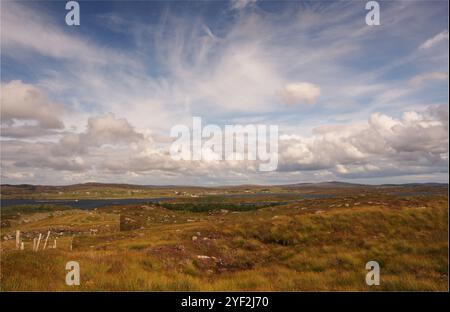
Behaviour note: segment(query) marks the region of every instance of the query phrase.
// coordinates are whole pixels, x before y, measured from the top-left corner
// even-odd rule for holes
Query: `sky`
[[[282,1],[234,0],[227,1],[80,1],[80,26],[69,26],[65,23],[66,1],[1,1],[1,183],[62,185],[94,181],[154,185],[176,185],[280,184],[331,181],[377,184],[385,183],[448,182],[448,64],[448,1],[380,1],[380,25],[366,25],[366,1]],[[193,116],[201,117],[204,125],[263,124],[279,126],[278,165],[276,171],[260,172],[254,161],[177,161],[171,158],[169,148],[174,139],[170,137],[171,128],[179,124],[191,126]]]

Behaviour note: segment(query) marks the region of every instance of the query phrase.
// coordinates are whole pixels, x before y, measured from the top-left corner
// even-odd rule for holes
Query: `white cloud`
[[[403,172],[425,171],[441,170],[447,167],[448,146],[448,110],[445,106],[430,107],[423,112],[409,111],[405,112],[400,120],[387,115],[378,113],[372,114],[366,124],[362,123],[320,127],[313,132],[314,136],[310,137],[292,136],[282,136],[280,143],[280,167],[282,171],[323,170],[336,170],[337,174],[344,176],[357,174],[370,176],[374,174],[393,175]]]
[[[50,101],[47,95],[41,90],[32,85],[24,83],[19,80],[14,80],[7,83],[2,83],[1,88],[2,94],[1,98],[2,102],[1,109],[2,135],[16,137],[38,136],[55,133],[53,130],[59,130],[65,128],[61,118],[68,111],[62,104]]]
[[[86,62],[90,64],[104,65],[121,63],[129,66],[134,64],[133,60],[120,53],[97,45],[72,33],[67,33],[55,24],[53,19],[48,16],[38,13],[27,6],[16,2],[6,2],[2,4],[2,52],[14,58],[17,57],[16,53],[17,49],[24,49],[46,56],[73,61],[82,62]],[[45,34],[45,40],[43,40],[43,34]]]
[[[321,92],[320,87],[314,84],[306,82],[300,82],[294,83],[287,84],[281,92],[281,97],[284,102],[288,105],[294,105],[302,103],[303,104],[314,104],[319,96]]]
[[[423,50],[425,49],[429,49],[431,48],[442,41],[448,40],[449,38],[449,34],[447,30],[445,30],[438,34],[427,40],[422,44],[420,45],[419,49]]]
[[[400,119],[374,112],[368,121],[338,125],[327,125],[317,128],[309,137],[292,134],[285,134],[280,137],[279,148],[279,178],[294,172],[314,171],[318,174],[325,170],[339,177],[363,177],[413,174],[439,172],[447,168],[448,152],[448,109],[442,105],[422,111],[406,111]],[[65,134],[59,142],[48,142],[32,143],[24,141],[2,141],[2,165],[8,173],[24,172],[24,168],[29,168],[31,172],[51,169],[61,174],[65,171],[72,171],[91,176],[113,174],[132,174],[137,177],[146,177],[149,173],[157,171],[159,176],[168,174],[184,176],[195,176],[200,179],[209,176],[212,172],[223,177],[253,175],[257,173],[257,164],[252,161],[174,161],[168,152],[169,144],[156,147],[151,137],[146,137],[138,132],[124,119],[117,118],[111,114],[89,119],[85,132]]]
[[[88,118],[86,131],[79,133],[67,133],[61,138],[59,144],[53,146],[52,151],[54,155],[82,155],[89,154],[92,148],[100,148],[105,145],[116,147],[124,147],[133,150],[133,144],[141,145],[141,147],[145,147],[148,142],[143,134],[137,132],[129,123],[126,119],[120,118],[116,118],[114,114],[109,113],[103,116]]]
[[[412,86],[417,87],[421,85],[425,82],[431,80],[447,80],[448,78],[448,73],[446,72],[428,72],[430,73],[426,73],[415,76],[411,78],[409,82]]]
[[[91,140],[97,144],[103,144],[121,142],[131,143],[137,140],[143,140],[143,135],[136,132],[126,119],[118,119],[111,113],[109,113],[104,116],[98,117],[93,117],[88,119],[88,125],[87,134]]]
[[[235,10],[241,10],[248,6],[257,2],[257,0],[231,0],[231,8]]]

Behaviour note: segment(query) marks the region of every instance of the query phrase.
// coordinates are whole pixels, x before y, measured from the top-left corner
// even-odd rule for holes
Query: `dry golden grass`
[[[448,204],[447,197],[426,198],[418,205],[354,205],[331,208],[329,200],[319,208],[307,202],[238,213],[188,213],[181,211],[170,211],[157,207],[147,210],[139,206],[101,210],[93,212],[75,211],[18,226],[22,231],[45,230],[55,227],[69,228],[77,232],[73,244],[73,251],[69,250],[71,235],[63,235],[58,241],[58,248],[38,252],[14,250],[14,242],[10,240],[2,243],[1,289],[5,291],[24,290],[52,290],[141,291],[183,290],[192,291],[250,290],[254,291],[267,290],[281,291],[364,290],[427,291],[448,290]],[[381,264],[381,286],[370,287],[365,284],[365,263],[373,259]],[[65,263],[72,260],[79,261],[81,270],[81,285],[73,287],[65,285]],[[144,220],[139,228],[126,231],[118,231],[118,213]],[[85,232],[92,228],[101,229],[94,235]],[[17,228],[6,228],[1,233],[12,232]]]

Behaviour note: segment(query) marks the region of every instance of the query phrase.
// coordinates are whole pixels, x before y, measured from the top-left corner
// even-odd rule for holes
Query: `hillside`
[[[412,188],[404,186],[402,195],[368,189],[362,192],[359,187],[333,197],[299,198],[289,203],[272,206],[247,205],[261,198],[212,196],[196,198],[180,198],[149,205],[112,206],[86,211],[50,206],[39,211],[24,206],[16,215],[13,208],[9,209],[11,224],[2,227],[2,290],[74,290],[64,283],[64,269],[66,261],[75,260],[81,264],[82,282],[77,290],[332,290],[448,290],[448,198],[446,189],[438,188],[428,196],[422,193],[408,194]],[[372,260],[379,261],[381,268],[381,286],[370,287],[365,284],[365,263]],[[57,248],[34,252],[30,250],[34,236],[51,231],[51,242],[57,236]],[[14,232],[21,229],[26,250],[15,250]],[[265,200],[278,201],[276,194],[267,194]]]

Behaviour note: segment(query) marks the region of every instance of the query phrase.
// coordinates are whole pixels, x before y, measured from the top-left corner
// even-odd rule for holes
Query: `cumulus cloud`
[[[145,138],[143,134],[137,132],[125,119],[116,118],[113,114],[109,113],[103,116],[91,117],[87,120],[86,130],[80,133],[67,132],[57,142],[33,142],[18,140],[2,141],[2,167],[6,168],[9,173],[14,173],[10,168],[38,168],[64,172],[68,171],[90,173],[100,170],[112,171],[116,165],[127,166],[131,159],[139,157],[139,153],[144,153],[150,146],[150,141]],[[123,167],[125,172],[133,169]]]
[[[102,116],[88,118],[86,131],[79,133],[67,133],[61,138],[58,144],[52,147],[52,152],[57,155],[70,155],[77,154],[79,155],[88,153],[90,148],[97,147],[101,147],[105,145],[126,147],[127,148],[131,148],[133,144],[140,144],[145,145],[147,142],[143,134],[137,132],[126,119],[120,118],[116,118],[114,114],[108,112],[106,115]]]
[[[143,135],[136,132],[126,119],[120,118],[116,118],[113,113],[109,113],[105,115],[100,117],[93,117],[88,119],[88,124],[87,131],[86,135],[89,140],[96,144],[106,144],[111,143],[132,142],[143,139]]]
[[[282,176],[297,172],[327,172],[338,177],[367,177],[441,172],[447,170],[448,152],[448,108],[444,106],[432,106],[422,111],[407,111],[399,118],[374,112],[366,122],[350,123],[338,125],[327,125],[315,128],[311,136],[302,136],[295,134],[284,134],[280,137],[278,175]],[[32,143],[24,141],[3,141],[2,146],[2,164],[11,175],[16,172],[24,172],[24,168],[35,168],[84,173],[91,176],[97,174],[132,174],[138,176],[158,171],[158,175],[173,175],[205,177],[214,172],[218,175],[239,175],[256,174],[258,166],[255,161],[174,161],[168,152],[169,144],[156,148],[151,139],[138,132],[124,119],[117,118],[111,114],[106,115],[88,119],[86,131],[79,133],[66,134],[57,142],[48,142]]]
[[[424,50],[432,48],[432,47],[441,42],[449,39],[449,35],[448,30],[445,30],[438,34],[427,40],[421,45],[420,45],[419,49]]]
[[[415,76],[411,78],[409,82],[412,86],[416,87],[421,85],[425,82],[431,80],[447,80],[448,78],[448,73],[446,72],[428,72],[430,73],[426,73]]]
[[[14,80],[1,85],[2,97],[1,113],[2,133],[3,136],[21,137],[36,136],[52,133],[52,130],[63,129],[64,125],[61,118],[67,111],[62,104],[50,101],[45,93],[41,90],[32,85],[24,83],[19,80]]]
[[[280,148],[281,171],[288,171],[317,170],[326,169],[331,170],[342,176],[353,174],[369,176],[376,174],[385,175],[428,170],[442,170],[447,167],[448,151],[448,109],[444,106],[433,106],[422,112],[410,111],[405,112],[400,120],[387,115],[378,113],[372,114],[366,123],[341,125],[320,127],[315,129],[313,137],[290,136],[286,135],[281,137]]]
[[[283,89],[280,94],[282,99],[287,105],[306,104],[314,104],[319,96],[321,92],[320,87],[314,84],[306,82],[300,82],[296,83],[291,83],[286,85]]]
[[[5,171],[11,174],[18,171],[22,172],[26,170],[39,169],[49,169],[55,172],[80,171],[88,171],[92,169],[91,165],[85,162],[82,157],[75,155],[55,155],[52,150],[59,144],[52,142],[34,142],[14,140],[2,141],[2,150],[1,154],[2,158],[2,171]]]

